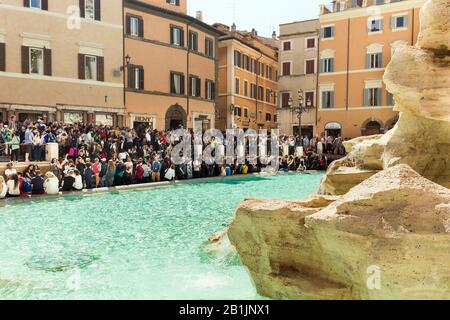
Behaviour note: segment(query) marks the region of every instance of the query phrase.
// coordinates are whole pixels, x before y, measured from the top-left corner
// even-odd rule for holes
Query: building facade
[[[276,107],[278,91],[277,77],[278,69],[278,41],[275,34],[272,38],[259,37],[254,29],[252,32],[238,31],[234,24],[231,28],[222,24],[214,24],[216,28],[225,34],[219,38],[219,88],[217,127],[223,130],[232,128],[251,129],[277,129],[277,112]]]
[[[21,121],[28,119],[33,120],[42,117],[48,121],[63,121],[68,123],[81,122],[101,123],[109,125],[121,125],[123,121],[124,107],[123,77],[120,72],[123,58],[122,0],[5,0],[0,2],[0,117],[4,120],[12,116]]]
[[[278,80],[279,98],[278,122],[282,134],[291,135],[295,135],[299,134],[299,130],[300,120],[297,113],[290,108],[290,104],[298,106],[300,102],[300,95],[303,99],[302,105],[310,107],[310,110],[302,115],[301,119],[302,127],[301,133],[311,138],[315,133],[314,129],[316,122],[316,97],[318,74],[318,37],[320,28],[319,21],[317,19],[313,20],[289,23],[280,25],[280,34],[279,65],[280,75]]]
[[[126,69],[125,76],[126,93],[125,98],[127,125],[136,128],[143,126],[161,130],[176,129],[182,127],[196,130],[200,128],[204,130],[215,127],[216,104],[217,62],[217,38],[221,32],[197,19],[186,15],[187,0],[146,0],[138,1],[124,0],[124,22],[125,26],[124,47]]]
[[[369,135],[383,133],[394,127],[399,115],[393,110],[394,102],[393,96],[387,92],[382,80],[385,69],[396,49],[405,44],[412,45],[416,42],[419,30],[419,10],[426,0],[406,0],[402,1],[384,0],[347,0],[345,1],[334,1],[331,7],[321,6],[320,24],[321,28],[319,48],[320,48],[318,101],[317,132],[322,135],[341,136],[351,138],[363,135]]]

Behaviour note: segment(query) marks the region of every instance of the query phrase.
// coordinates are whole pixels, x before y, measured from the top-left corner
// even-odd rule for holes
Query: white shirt
[[[15,184],[14,180],[9,180],[7,183],[8,190],[8,194],[13,195],[20,195],[20,183],[17,183],[17,187],[15,189]]]
[[[78,190],[82,190],[83,188],[82,176],[81,175],[77,175],[76,177],[75,175],[75,181],[74,186],[73,184],[74,189]]]
[[[59,182],[57,178],[49,178],[45,180],[44,185],[44,189],[46,194],[51,195],[55,195],[59,193]]]
[[[174,170],[171,168],[170,167],[167,171],[166,175],[165,173],[165,178],[169,180],[172,180],[175,176],[175,170]]]
[[[7,178],[14,174],[17,174],[17,170],[13,168],[11,169],[6,169],[5,171],[5,175]]]

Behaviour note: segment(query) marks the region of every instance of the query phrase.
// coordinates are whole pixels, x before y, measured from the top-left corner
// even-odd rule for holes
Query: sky
[[[211,24],[216,22],[220,22],[230,26],[234,22],[236,23],[238,30],[250,30],[254,28],[258,31],[258,35],[270,37],[275,29],[279,35],[279,24],[310,19],[314,19],[318,17],[319,9],[319,4],[329,4],[331,0],[188,0],[189,8],[189,14],[194,16],[198,10],[203,11],[203,16],[204,22]]]

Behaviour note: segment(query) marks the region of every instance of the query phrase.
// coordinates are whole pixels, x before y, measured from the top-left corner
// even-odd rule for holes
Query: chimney
[[[231,31],[234,32],[237,30],[236,24],[234,22],[231,27]]]
[[[196,19],[203,22],[203,12],[201,11],[197,11],[196,14]]]
[[[252,36],[255,37],[257,36],[257,31],[253,28],[251,32]]]
[[[272,39],[275,40],[277,40],[277,36],[276,31],[273,31],[272,35]]]

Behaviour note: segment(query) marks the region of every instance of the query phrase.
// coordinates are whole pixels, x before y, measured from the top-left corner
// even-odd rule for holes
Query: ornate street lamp
[[[315,107],[312,106],[312,102],[309,98],[304,104],[304,93],[302,89],[298,90],[298,102],[299,100],[298,106],[294,106],[292,96],[289,100],[289,108],[290,106],[292,112],[296,114],[299,122],[299,136],[301,140],[301,144],[303,147],[302,130],[302,114],[307,113]]]
[[[121,66],[120,69],[122,71],[124,71],[124,69],[129,67],[131,61],[131,57],[127,54],[125,58],[125,66]]]

